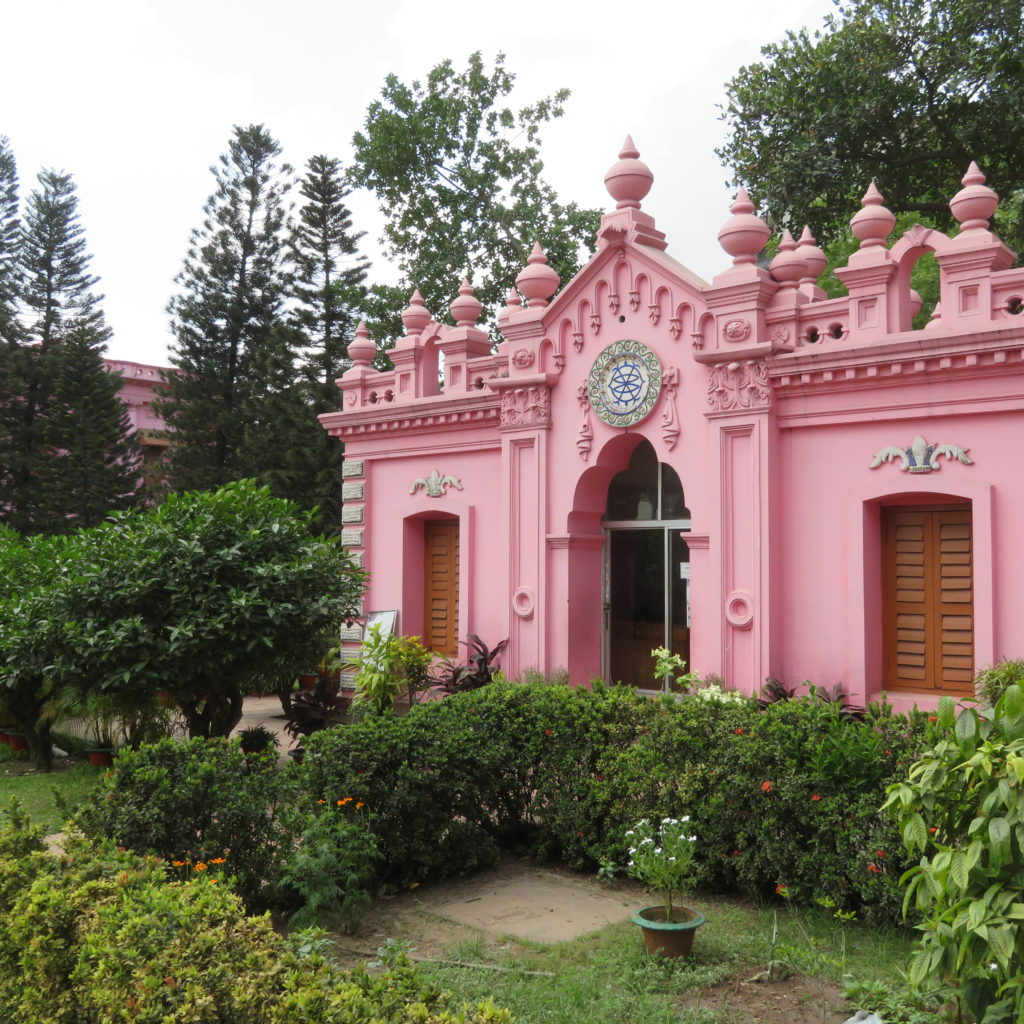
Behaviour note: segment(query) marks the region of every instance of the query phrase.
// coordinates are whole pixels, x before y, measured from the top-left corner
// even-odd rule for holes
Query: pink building
[[[574,684],[597,676],[654,689],[651,648],[668,645],[701,674],[718,673],[733,687],[756,692],[767,676],[843,687],[858,702],[886,695],[898,708],[970,693],[977,668],[1024,652],[1024,480],[1015,455],[1024,433],[1024,271],[988,225],[999,200],[974,166],[950,205],[960,228],[953,238],[919,226],[887,245],[894,218],[872,184],[851,227],[861,246],[839,273],[849,296],[829,300],[816,283],[826,261],[807,232],[796,243],[787,232],[768,270],[755,263],[770,234],[741,190],[718,237],[732,263],[707,284],[667,255],[665,237],[641,206],[654,178],[629,141],[604,180],[616,207],[602,219],[595,257],[563,287],[537,247],[498,317],[503,339],[495,354],[476,323],[481,307],[465,284],[450,308],[455,327],[437,323],[416,295],[402,317],[407,332],[392,352],[394,371],[376,372],[366,331],[349,347],[354,364],[340,381],[343,411],[321,417],[325,428],[346,442],[344,539],[372,574],[366,610],[398,610],[398,629],[447,654],[471,631],[491,645],[510,635],[505,672],[566,667]],[[913,262],[930,250],[941,268],[941,301],[925,330],[910,329],[920,299],[908,287]]]
[[[118,395],[126,407],[132,427],[138,431],[144,471],[159,459],[170,443],[164,435],[167,428],[163,420],[154,413],[152,406],[156,390],[162,379],[162,375],[172,371],[166,368],[128,361],[107,359],[103,362],[108,372],[118,372],[122,374],[122,384]]]

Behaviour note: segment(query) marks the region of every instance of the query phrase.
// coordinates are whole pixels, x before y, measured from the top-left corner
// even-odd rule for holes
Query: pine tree
[[[103,344],[94,328],[81,321],[68,331],[55,351],[55,373],[44,434],[50,456],[45,465],[44,498],[49,521],[47,532],[65,532],[75,527],[98,525],[110,512],[135,505],[140,468],[139,446],[125,407],[118,395],[122,376],[109,373],[103,365]]]
[[[322,430],[315,416],[338,408],[339,393],[335,382],[349,365],[347,352],[366,293],[364,283],[370,262],[358,255],[358,242],[363,233],[354,233],[350,211],[344,203],[350,192],[338,160],[318,154],[309,160],[299,191],[306,201],[301,210],[293,244],[293,257],[296,268],[295,295],[299,303],[293,314],[295,326],[302,332],[304,348],[302,371],[308,398],[307,416],[301,424],[293,423],[293,460],[299,467],[303,495],[297,499],[306,507],[318,507],[317,527],[327,533],[340,529],[342,443]]]
[[[234,128],[228,150],[212,170],[217,188],[205,204],[203,225],[193,231],[184,264],[176,280],[181,290],[167,305],[175,340],[170,359],[179,372],[165,382],[166,397],[156,405],[176,437],[169,454],[168,483],[174,489],[203,489],[248,476],[261,477],[265,462],[263,446],[276,425],[264,414],[267,401],[295,385],[293,336],[282,328],[283,308],[291,282],[286,267],[289,220],[286,202],[288,166],[274,164],[281,148],[261,124]]]
[[[18,216],[18,181],[15,158],[6,137],[0,135],[0,343],[12,341],[18,337],[17,306],[21,275],[19,255],[20,245],[20,228]]]
[[[65,480],[61,474],[78,459],[94,466],[98,451],[118,465],[135,442],[124,417],[111,415],[96,419],[92,411],[98,395],[116,394],[117,382],[108,375],[100,359],[110,333],[100,307],[101,296],[93,292],[98,279],[87,272],[90,260],[78,212],[78,202],[72,175],[47,169],[38,175],[39,186],[30,196],[17,244],[18,327],[5,343],[0,371],[0,480],[5,486],[0,521],[22,532],[64,531],[88,509],[89,522],[128,501],[122,474],[99,474],[87,481],[87,492],[73,493],[76,486],[86,486],[84,475]],[[59,422],[88,413],[89,429],[84,435]],[[85,338],[93,355],[86,361],[76,350]],[[55,406],[55,388],[60,380],[60,401]]]

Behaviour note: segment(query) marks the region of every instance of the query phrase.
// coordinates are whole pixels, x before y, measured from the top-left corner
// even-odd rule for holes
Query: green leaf
[[[952,858],[950,869],[950,876],[955,885],[962,891],[967,889],[969,877],[969,867],[966,856],[963,852],[957,851]]]
[[[1014,951],[1014,933],[1012,927],[1008,926],[989,927],[987,941],[992,952],[1003,969],[1007,971]]]
[[[937,712],[937,716],[938,724],[943,730],[947,730],[954,726],[956,717],[954,700],[947,696],[943,696],[938,703]]]
[[[1005,817],[993,818],[989,823],[988,829],[990,848],[990,858],[992,866],[997,869],[1002,867],[1010,859],[1010,827]]]
[[[979,737],[979,724],[977,715],[973,708],[965,708],[956,719],[954,732],[957,743],[964,755],[968,756],[976,749]]]
[[[902,832],[903,841],[909,851],[923,851],[927,841],[927,829],[923,818],[919,813],[915,813],[904,821]]]

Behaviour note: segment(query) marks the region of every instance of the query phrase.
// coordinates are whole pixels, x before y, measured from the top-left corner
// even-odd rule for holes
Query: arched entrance
[[[686,507],[679,477],[670,466],[658,462],[653,446],[644,440],[634,450],[627,469],[615,475],[609,485],[603,524],[606,535],[606,553],[604,591],[606,677],[610,680],[647,689],[661,689],[665,683],[653,677],[652,649],[663,646],[690,662],[689,550],[680,533],[691,529],[690,513]]]

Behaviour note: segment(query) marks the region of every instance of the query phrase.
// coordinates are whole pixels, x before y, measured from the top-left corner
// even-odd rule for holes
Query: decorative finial
[[[949,205],[953,215],[960,224],[962,232],[978,229],[987,230],[989,226],[989,221],[999,202],[999,195],[985,184],[987,178],[980,170],[976,162],[972,161],[962,180],[964,186],[950,201]]]
[[[458,327],[469,327],[474,326],[482,310],[482,303],[475,297],[474,291],[465,277],[460,286],[458,296],[449,307],[450,312]]]
[[[520,312],[523,308],[522,299],[515,287],[511,287],[506,298],[506,306],[498,313],[498,321],[504,321],[511,314]]]
[[[354,340],[349,343],[347,347],[348,354],[354,367],[369,367],[372,360],[376,353],[376,346],[370,337],[364,320],[360,322],[356,328]]]
[[[807,270],[807,265],[797,248],[797,244],[788,229],[783,233],[778,252],[769,265],[769,270],[772,276],[782,287],[795,288]]]
[[[809,227],[805,225],[799,241],[798,252],[806,262],[807,266],[806,275],[801,279],[800,284],[816,284],[827,263],[827,258],[824,252],[818,247]]]
[[[617,162],[609,169],[604,178],[605,185],[609,193],[616,202],[616,209],[632,208],[639,209],[641,201],[649,192],[654,180],[654,176],[649,167],[639,159],[639,152],[636,148],[631,137],[627,135]]]
[[[873,180],[862,200],[862,208],[851,220],[851,231],[860,240],[862,249],[883,246],[895,223],[895,215],[883,205],[883,197]]]
[[[432,318],[425,305],[422,296],[417,288],[411,298],[409,307],[400,315],[408,335],[419,335]]]
[[[546,306],[560,284],[560,279],[556,271],[548,265],[547,258],[539,244],[535,242],[532,252],[527,261],[527,265],[517,278],[515,283],[518,290],[526,299],[527,306],[533,308]]]
[[[755,263],[758,255],[767,241],[770,233],[766,224],[754,213],[755,208],[745,189],[741,186],[730,208],[731,216],[722,227],[717,236],[721,246],[733,259],[734,266],[751,265]]]

